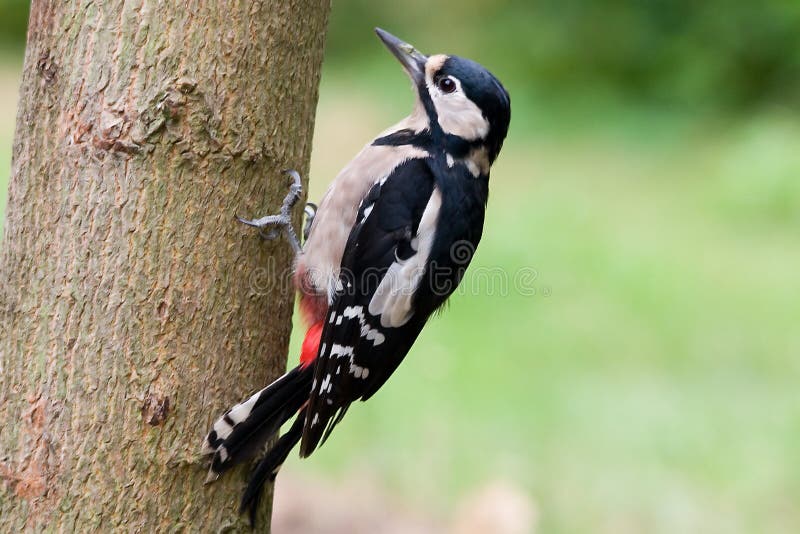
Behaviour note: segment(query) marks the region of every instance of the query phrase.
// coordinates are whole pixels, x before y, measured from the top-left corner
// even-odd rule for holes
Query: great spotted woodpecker
[[[252,521],[265,481],[273,479],[292,448],[300,441],[300,457],[308,456],[326,439],[354,400],[366,400],[380,388],[404,358],[432,313],[436,311],[457,287],[481,237],[488,194],[489,170],[501,149],[510,121],[510,97],[499,81],[481,65],[458,56],[434,55],[429,57],[385,31],[376,28],[377,35],[401,63],[413,83],[417,98],[412,114],[376,137],[340,172],[321,201],[302,250],[290,225],[289,210],[300,195],[298,175],[279,215],[243,222],[260,228],[282,226],[298,251],[295,272],[302,316],[308,328],[302,347],[299,365],[262,390],[233,407],[215,422],[204,443],[203,452],[213,455],[209,476],[212,480],[232,466],[255,455],[286,421],[296,416],[292,426],[267,451],[254,470],[241,502],[242,510],[249,509]]]

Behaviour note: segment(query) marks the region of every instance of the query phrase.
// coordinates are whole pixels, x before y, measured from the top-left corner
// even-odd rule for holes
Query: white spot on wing
[[[351,362],[349,372],[354,375],[355,378],[366,379],[369,373],[369,369],[365,367],[359,366]]]
[[[320,387],[320,394],[324,393],[325,391],[329,392],[331,387],[331,375],[327,374]]]
[[[380,332],[368,324],[365,319],[362,306],[347,306],[343,312],[343,316],[349,319],[358,318],[361,328],[360,336],[372,342],[375,347],[381,344],[385,341],[385,336]]]
[[[363,316],[363,306],[347,306],[343,312],[343,317],[350,319],[357,317],[362,320]]]
[[[333,344],[330,355],[332,357],[353,357],[353,347],[345,346],[337,344]]]
[[[364,210],[363,215],[361,221],[362,222],[368,218],[372,211],[374,207],[374,204],[371,204]]]
[[[361,331],[361,336],[372,342],[375,347],[381,344],[385,341],[385,337],[382,333],[366,324],[363,324]]]

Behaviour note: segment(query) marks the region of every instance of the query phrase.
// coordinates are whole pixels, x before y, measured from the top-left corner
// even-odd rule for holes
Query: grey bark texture
[[[221,412],[284,371],[294,299],[289,282],[291,251],[285,240],[262,242],[253,230],[236,222],[232,215],[254,216],[278,209],[289,182],[279,171],[288,167],[307,173],[329,0],[202,1],[166,2],[151,0],[53,2],[32,1],[0,269],[0,531],[248,531],[236,508],[245,474],[240,470],[204,487],[205,468],[198,454],[203,435]],[[265,498],[262,526],[271,501]]]

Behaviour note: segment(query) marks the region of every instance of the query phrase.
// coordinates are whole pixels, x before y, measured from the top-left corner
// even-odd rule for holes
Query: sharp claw
[[[292,169],[285,169],[281,172],[289,176],[293,179],[293,182],[299,186],[301,183],[301,178],[299,174],[296,170]]]
[[[268,231],[264,231],[262,228],[259,232],[259,236],[263,239],[269,241],[277,239],[279,237],[279,233],[277,229],[273,228]]]
[[[241,223],[250,226],[254,227],[258,227],[258,225],[254,224],[254,221],[246,219],[243,218],[237,215],[233,216]]]
[[[214,482],[215,481],[219,478],[219,474],[216,473],[210,470],[209,471],[203,485],[207,485]]]
[[[292,226],[291,217],[291,210],[300,198],[302,193],[302,183],[301,178],[298,172],[292,169],[286,169],[281,172],[293,178],[288,192],[283,201],[279,214],[267,216],[254,220],[245,219],[235,214],[235,218],[241,223],[253,227],[259,228],[259,234],[263,239],[272,240],[278,237],[281,229],[285,232],[289,241],[296,253],[301,251],[300,243]],[[269,228],[269,231],[265,231],[264,228]]]

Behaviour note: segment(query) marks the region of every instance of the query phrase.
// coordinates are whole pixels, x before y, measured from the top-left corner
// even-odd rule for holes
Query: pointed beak
[[[385,45],[400,62],[414,83],[418,85],[424,82],[425,74],[425,64],[428,58],[409,44],[399,39],[393,35],[379,28],[375,28],[375,32]]]

